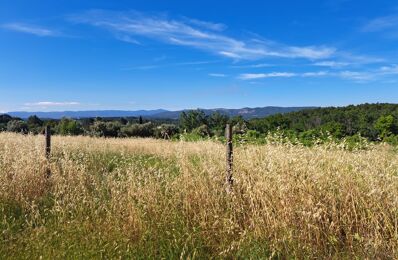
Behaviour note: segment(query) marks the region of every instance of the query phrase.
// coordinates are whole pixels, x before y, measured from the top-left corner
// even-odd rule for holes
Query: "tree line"
[[[327,135],[337,139],[349,137],[354,138],[360,137],[365,138],[370,141],[384,141],[397,143],[398,127],[398,104],[363,104],[361,105],[352,105],[344,107],[334,107],[310,109],[284,114],[279,114],[259,119],[254,119],[250,121],[250,128],[261,133],[267,132],[280,131],[284,132],[286,136],[299,139],[303,141],[323,138]]]
[[[101,137],[151,137],[169,139],[197,140],[203,138],[223,138],[226,123],[232,124],[236,138],[253,142],[262,142],[267,134],[279,133],[288,139],[308,145],[331,138],[338,140],[345,138],[350,140],[365,139],[372,142],[383,141],[398,144],[398,104],[363,104],[354,106],[319,108],[281,114],[277,114],[263,118],[247,120],[240,116],[231,117],[217,112],[207,116],[202,110],[183,111],[178,120],[167,120],[136,118],[87,118],[81,119],[63,118],[59,120],[47,120],[32,116],[25,120],[4,114],[0,116],[0,131],[7,131],[38,134],[42,132],[45,125],[50,125],[54,134],[65,135],[85,135]]]

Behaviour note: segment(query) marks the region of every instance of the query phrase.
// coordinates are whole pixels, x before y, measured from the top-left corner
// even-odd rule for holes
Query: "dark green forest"
[[[179,120],[149,119],[140,117],[118,118],[90,118],[78,119],[64,118],[57,120],[40,119],[36,116],[31,116],[27,119],[15,118],[5,114],[0,115],[0,131],[9,131],[13,132],[37,134],[43,133],[44,126],[50,125],[53,133],[60,135],[83,135],[103,137],[151,137],[167,139],[199,140],[205,138],[223,139],[225,124],[231,123],[237,140],[259,143],[264,142],[266,136],[277,133],[285,139],[307,145],[328,140],[349,140],[353,142],[366,139],[371,142],[378,142],[383,141],[398,145],[398,104],[363,104],[343,107],[333,107],[309,109],[282,114],[277,114],[263,118],[244,120],[241,116],[231,117],[217,112],[209,115],[200,110],[192,110],[181,113]]]
[[[312,109],[289,113],[283,115],[279,114],[260,119],[254,119],[249,121],[249,128],[261,133],[272,132],[278,130],[283,132],[288,136],[292,136],[304,141],[316,138],[321,138],[327,135],[339,139],[347,137],[360,137],[365,138],[370,141],[381,141],[396,142],[398,133],[398,104],[363,104],[356,106],[352,105],[344,107],[333,107]]]

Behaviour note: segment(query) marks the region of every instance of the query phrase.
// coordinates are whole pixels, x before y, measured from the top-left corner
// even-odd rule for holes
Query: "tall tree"
[[[27,124],[30,126],[28,127],[36,127],[41,126],[43,125],[43,121],[38,117],[35,115],[30,116],[27,120]]]
[[[83,130],[81,124],[75,120],[67,118],[62,118],[58,126],[58,133],[62,135],[78,135],[83,133]]]
[[[181,113],[180,118],[180,127],[182,130],[191,131],[194,129],[203,125],[207,125],[208,124],[206,115],[205,114],[202,110],[192,110],[185,112],[185,111]]]
[[[396,129],[394,117],[392,115],[388,115],[386,116],[382,116],[377,120],[375,124],[375,128],[378,132],[381,138],[383,139],[387,137],[392,135],[395,131]]]

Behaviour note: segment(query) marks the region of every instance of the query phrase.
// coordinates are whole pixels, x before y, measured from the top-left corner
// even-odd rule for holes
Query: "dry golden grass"
[[[0,138],[0,235],[0,257],[19,258],[31,257],[58,258],[130,258],[201,258],[205,257],[228,258],[232,257],[249,258],[285,257],[302,258],[398,258],[398,153],[386,145],[375,145],[366,150],[349,152],[332,145],[323,145],[310,148],[285,144],[236,147],[234,155],[234,185],[232,193],[226,193],[224,185],[225,147],[213,142],[173,142],[149,139],[104,139],[84,137],[53,137],[53,155],[50,164],[52,175],[50,179],[45,179],[44,137],[1,133]]]

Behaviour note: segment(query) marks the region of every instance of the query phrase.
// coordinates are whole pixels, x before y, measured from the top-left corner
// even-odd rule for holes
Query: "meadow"
[[[52,140],[52,154],[50,162],[46,162],[43,136],[0,133],[0,259],[131,258],[137,259],[150,258],[253,258],[309,258],[398,258],[398,154],[395,148],[384,143],[371,145],[350,151],[338,144],[322,144],[311,147],[269,141],[265,144],[236,146],[234,150],[234,185],[230,193],[225,190],[225,145],[214,141],[185,142],[143,138],[100,138],[76,136],[54,136]],[[48,166],[51,170],[50,178],[45,177]]]

